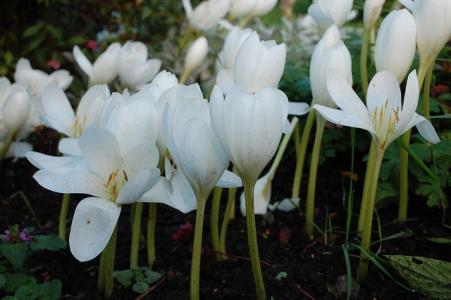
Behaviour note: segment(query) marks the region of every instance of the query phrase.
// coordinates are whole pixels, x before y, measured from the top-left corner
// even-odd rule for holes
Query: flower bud
[[[364,26],[366,30],[369,30],[374,27],[375,24],[381,13],[381,11],[385,2],[385,0],[366,0],[364,6]]]
[[[16,91],[12,91],[10,95],[5,102],[3,108],[2,113],[3,117],[3,121],[8,129],[12,134],[16,134],[20,131],[27,121],[28,119],[31,107],[31,100],[29,95],[24,89],[19,88],[18,87]]]
[[[205,59],[207,55],[208,51],[208,42],[206,38],[202,36],[194,41],[189,48],[185,57],[184,68],[183,74],[190,73],[200,66]]]

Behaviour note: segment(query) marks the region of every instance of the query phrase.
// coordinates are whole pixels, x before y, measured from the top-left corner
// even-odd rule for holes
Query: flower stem
[[[400,196],[399,201],[398,222],[402,224],[406,221],[408,212],[408,171],[409,153],[404,149],[400,149]],[[420,89],[424,86],[423,97],[423,109],[426,105],[428,112],[429,110],[429,106],[430,88],[432,77],[432,72],[434,61],[430,64],[422,63],[420,61],[420,66],[418,76],[419,85]],[[402,143],[408,146],[410,144],[411,130],[409,130],[401,136]]]
[[[362,242],[361,247],[365,252],[369,252],[371,243],[372,224],[374,211],[377,188],[381,164],[383,159],[384,151],[376,147],[373,153],[374,158],[373,159],[374,163],[368,167],[371,168],[367,175],[370,177],[369,181],[368,194],[366,199],[362,199],[362,201],[367,201],[366,208],[364,215],[365,218],[363,228],[362,238]],[[364,252],[364,251],[361,251],[357,276],[359,283],[366,279],[368,270],[368,258]]]
[[[99,266],[97,283],[97,287],[99,292],[102,293],[104,292],[105,284],[105,260],[106,252],[104,251],[103,250],[100,257]]]
[[[107,300],[112,297],[114,285],[114,280],[113,275],[115,259],[116,246],[117,236],[117,226],[116,226],[110,239],[105,249],[104,250],[105,254],[104,269],[104,295]]]
[[[254,196],[255,180],[243,180],[244,190],[245,194],[246,214],[247,231],[248,239],[248,243],[250,254],[252,270],[257,297],[258,300],[267,300],[266,295],[264,282],[261,268],[259,254],[257,237],[255,217],[254,210]]]
[[[202,243],[203,225],[204,221],[205,209],[207,197],[198,197],[196,215],[195,229],[194,236],[191,266],[190,291],[190,300],[199,300],[200,298],[199,290],[200,282],[200,270]]]
[[[156,259],[155,240],[155,232],[157,216],[157,209],[158,207],[156,203],[150,203],[149,206],[149,210],[147,222],[147,234],[146,238],[147,242],[147,255],[148,263],[149,267],[152,267]]]
[[[311,131],[316,114],[313,110],[310,110],[305,125],[300,143],[296,145],[296,153],[297,159],[294,178],[293,177],[292,193],[291,197],[294,199],[299,198],[300,192],[300,188],[302,180],[303,170],[305,160],[305,156]]]
[[[322,139],[326,122],[326,120],[321,116],[317,114],[316,131],[315,138],[312,153],[309,176],[308,185],[306,205],[305,220],[305,230],[308,236],[312,238],[313,236],[314,211],[315,199],[317,172],[321,148]]]
[[[358,227],[357,231],[357,235],[361,236],[362,233],[365,220],[364,213],[367,210],[366,205],[367,205],[368,189],[370,185],[370,176],[369,174],[373,168],[375,155],[374,154],[376,148],[374,140],[371,141],[370,149],[368,157],[367,165],[365,175],[365,179],[363,189],[362,198],[359,217]]]
[[[360,56],[360,66],[361,86],[363,94],[363,95],[367,95],[368,81],[367,58],[368,56],[368,46],[370,35],[371,30],[364,30],[362,38],[362,42]]]
[[[218,187],[215,187],[212,202],[211,214],[210,219],[210,225],[211,235],[213,250],[216,254],[216,259],[219,260],[222,258],[220,246],[219,227],[220,202],[222,193],[222,188]]]
[[[233,212],[237,189],[235,188],[231,188],[228,192],[227,202],[226,207],[223,218],[219,240],[220,240],[220,253],[226,253],[226,241],[227,231],[229,223],[233,218]],[[223,255],[222,258],[225,259],[227,258],[226,255]]]
[[[67,225],[67,218],[70,201],[70,194],[64,194],[60,210],[59,222],[58,233],[59,238],[63,240],[66,240]]]
[[[134,213],[133,217],[132,234],[131,242],[130,261],[130,269],[134,269],[138,267],[139,252],[139,246],[141,230],[141,220],[142,216],[143,204],[142,202],[137,202],[135,205]]]
[[[426,119],[430,120],[430,91],[431,87],[432,79],[434,64],[432,64],[427,71],[425,79],[424,87],[423,92],[423,115]]]
[[[10,133],[9,133],[5,141],[0,149],[0,161],[4,159],[4,158],[8,152],[12,143],[16,136],[16,134],[12,132]]]

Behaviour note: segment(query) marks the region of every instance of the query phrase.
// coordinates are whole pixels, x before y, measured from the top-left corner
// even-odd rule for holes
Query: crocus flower
[[[161,61],[157,59],[147,59],[148,55],[148,50],[145,44],[138,42],[127,41],[122,47],[120,51],[119,66],[119,78],[123,86],[133,90],[137,90],[152,80],[159,70],[161,65]]]
[[[149,93],[153,101],[157,102],[162,94],[169,89],[178,85],[178,81],[177,77],[173,74],[167,71],[163,70],[156,75],[153,79],[150,84],[147,84],[142,87],[138,93]]]
[[[58,86],[51,84],[44,91],[42,95],[42,109],[43,107],[42,117],[46,125],[65,135],[68,138],[63,138],[59,144],[59,152],[71,155],[80,155],[80,151],[76,139],[89,127],[97,127],[104,108],[109,98],[110,94],[107,85],[97,85],[90,88],[82,97],[75,112],[65,94]]]
[[[365,0],[364,9],[364,16],[363,18],[364,22],[364,26],[366,30],[371,30],[369,29],[373,28],[381,13],[385,0]]]
[[[156,183],[159,177],[159,171],[156,167],[159,159],[158,152],[155,146],[150,143],[140,143],[133,146],[124,144],[116,138],[121,134],[113,134],[110,130],[102,128],[90,128],[82,134],[78,141],[83,157],[53,157],[33,152],[26,154],[29,161],[41,169],[32,177],[42,186],[52,191],[63,193],[80,193],[94,195],[84,199],[77,205],[73,219],[69,239],[70,248],[75,258],[81,261],[88,261],[100,254],[107,244],[117,223],[121,210],[121,205],[136,202]]]
[[[393,11],[386,16],[382,23],[377,35],[375,50],[375,62],[377,71],[389,70],[393,72],[400,83],[403,81],[412,64],[415,55],[416,45],[416,30],[414,18],[408,10],[402,9],[403,10]]]
[[[181,78],[182,84],[192,72],[202,64],[207,56],[208,52],[208,42],[206,38],[202,36],[195,40],[189,47],[185,57],[183,71]]]
[[[78,46],[74,46],[73,51],[74,58],[77,63],[81,69],[88,77],[90,86],[97,84],[108,84],[112,82],[117,76],[119,71],[119,62],[121,46],[119,43],[113,43],[99,56],[93,64],[89,61],[83,53]]]
[[[8,133],[17,136],[27,122],[30,113],[31,107],[31,98],[27,91],[20,86],[16,85],[12,86],[8,96],[4,102],[1,108],[1,112],[0,119],[1,123],[5,126]]]
[[[230,0],[230,16],[233,18],[237,18],[249,15],[253,12],[258,0]]]
[[[416,126],[422,136],[431,143],[438,143],[440,139],[429,121],[415,112],[418,103],[419,91],[418,82],[416,71],[412,71],[408,77],[403,106],[401,106],[401,91],[396,77],[391,71],[383,71],[376,74],[370,82],[367,95],[367,107],[352,89],[348,82],[339,75],[335,73],[331,72],[328,77],[327,82],[328,89],[333,101],[337,104],[340,109],[334,109],[321,105],[314,105],[313,108],[317,110],[321,115],[329,121],[336,124],[364,129],[370,132],[380,149],[385,150],[391,143],[405,132],[414,126]]]
[[[415,19],[417,32],[417,43],[420,59],[420,63],[424,64],[426,68],[434,61],[440,51],[451,38],[451,1],[447,0],[417,0],[413,1],[409,0],[400,0],[400,2],[408,8],[412,12]]]
[[[308,8],[308,14],[313,18],[320,29],[324,31],[328,29],[331,25],[335,25],[339,27],[344,24],[350,15],[353,4],[353,0],[314,0],[313,4]]]
[[[232,88],[226,95],[225,99],[222,91],[220,87],[216,85],[211,96],[211,118],[214,130],[225,151],[230,158],[242,178],[256,181],[264,168],[276,152],[282,133],[283,128],[288,114],[287,106],[288,102],[286,95],[281,91],[272,87],[265,88],[253,94],[248,93],[237,87]]]
[[[191,25],[195,28],[199,30],[208,30],[215,26],[228,12],[230,4],[229,0],[211,0],[203,1],[197,6],[193,10],[190,0],[181,0],[186,13]]]
[[[340,33],[337,27],[333,25],[326,31],[321,39],[315,47],[311,58],[310,67],[310,81],[313,98],[313,104],[319,104],[331,107],[335,107],[335,103],[332,100],[326,86],[326,77],[332,70],[341,74],[342,77],[350,84],[352,84],[352,60],[349,51],[341,39]]]

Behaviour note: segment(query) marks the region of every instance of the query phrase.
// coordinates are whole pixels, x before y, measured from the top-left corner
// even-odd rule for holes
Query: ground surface
[[[342,248],[345,238],[346,213],[343,205],[342,194],[344,178],[340,174],[349,165],[346,159],[334,159],[327,165],[320,166],[319,170],[317,198],[317,224],[323,231],[327,213],[330,217],[333,230],[326,245],[322,234],[317,231],[315,240],[310,241],[303,232],[304,217],[299,212],[277,213],[265,219],[257,217],[260,254],[268,294],[276,299],[335,299],[345,288],[346,267]],[[382,236],[393,238],[376,244],[372,251],[379,251],[380,255],[393,254],[418,255],[451,261],[450,247],[429,242],[426,237],[445,237],[451,234],[442,224],[442,213],[439,209],[427,208],[425,200],[412,197],[409,215],[411,219],[405,226],[397,225],[394,221],[397,208],[395,201],[385,203],[379,211]],[[217,262],[211,248],[208,219],[204,230],[203,253],[201,269],[201,294],[204,299],[254,299],[254,292],[246,241],[245,220],[237,211],[237,218],[230,223],[226,249],[231,256],[227,261]],[[61,195],[47,191],[37,185],[31,177],[35,170],[25,159],[15,162],[4,160],[0,169],[0,228],[17,223],[23,226],[37,226],[22,198],[23,195],[29,200],[39,219],[42,226],[38,231],[45,233],[55,233]],[[189,222],[194,224],[194,214],[183,215],[167,207],[159,206],[156,241],[157,261],[154,269],[162,274],[162,278],[143,299],[187,299],[188,295],[191,249],[191,237],[175,240],[171,237],[181,225]],[[29,268],[40,278],[59,278],[63,284],[63,299],[97,299],[96,284],[97,260],[86,263],[78,263],[67,250],[56,253],[41,253],[30,259]],[[421,295],[405,290],[375,267],[371,265],[369,279],[354,291],[356,299],[424,299]],[[129,261],[130,223],[130,209],[125,209],[121,216],[116,265],[116,269],[126,269]],[[294,160],[293,155],[288,155],[280,168],[273,186],[273,198],[277,200],[290,194]],[[32,138],[36,150],[46,153],[54,153],[57,135],[49,130],[41,130]],[[115,299],[134,299],[140,295],[124,289],[117,289]],[[355,272],[359,252],[351,251],[352,272]],[[140,258],[142,266],[146,263],[145,251],[143,247]],[[275,277],[282,272],[286,272],[286,278],[279,280]],[[353,232],[349,241],[359,244]],[[72,213],[76,203],[77,197],[71,208]],[[373,240],[379,240],[376,231]],[[354,216],[352,228],[357,224]],[[357,203],[354,212],[358,212]]]

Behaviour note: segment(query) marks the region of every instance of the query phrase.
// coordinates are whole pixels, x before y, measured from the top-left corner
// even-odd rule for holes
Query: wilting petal
[[[108,178],[110,174],[119,168],[121,160],[120,150],[118,142],[114,135],[109,130],[98,128],[88,128],[85,132],[79,139],[79,145],[90,169],[101,178]]]
[[[78,46],[74,46],[73,51],[74,58],[77,63],[81,69],[88,77],[92,75],[92,65],[90,62],[83,53]]]
[[[60,132],[68,136],[73,136],[73,127],[75,120],[75,115],[73,110],[66,96],[62,90],[55,84],[49,84],[42,94],[42,104],[44,112],[45,118],[48,122],[51,127]]]
[[[126,183],[122,188],[117,198],[116,202],[120,204],[129,204],[138,201],[152,186],[156,184],[159,178],[160,172],[156,167],[152,169],[143,169],[136,174],[126,182]]]
[[[363,129],[368,131],[373,134],[374,130],[372,124],[368,122],[368,120],[360,118],[360,117],[349,112],[331,108],[325,106],[319,105],[314,105],[313,108],[327,120],[330,122],[340,125]]]
[[[240,177],[234,173],[230,171],[226,170],[220,178],[216,185],[216,186],[224,188],[234,188],[241,187],[242,185],[242,181]]]
[[[121,211],[121,207],[110,201],[101,198],[89,197],[81,201],[77,206],[74,214],[69,237],[69,245],[72,253],[76,259],[82,262],[89,261],[97,256],[103,251],[111,237],[117,223]]]

